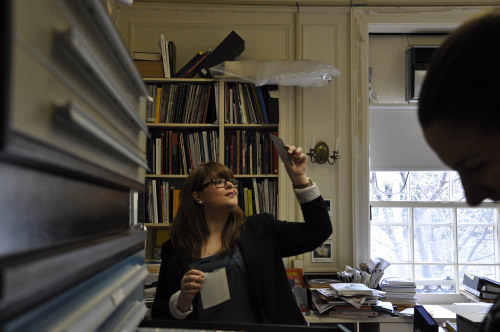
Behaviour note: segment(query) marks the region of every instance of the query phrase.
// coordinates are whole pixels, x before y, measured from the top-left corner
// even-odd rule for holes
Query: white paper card
[[[206,309],[224,302],[230,299],[230,296],[227,278],[226,270],[225,268],[221,268],[210,272],[205,272],[204,274],[205,280],[203,284],[205,286],[200,290],[203,308]]]

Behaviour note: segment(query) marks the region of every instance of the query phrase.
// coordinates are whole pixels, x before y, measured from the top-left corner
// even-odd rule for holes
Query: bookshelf
[[[269,135],[278,135],[279,99],[267,100],[261,98],[260,105],[255,87],[247,84],[211,79],[181,79],[145,78],[144,82],[154,97],[148,103],[147,117],[150,136],[147,146],[147,158],[151,169],[146,176],[147,190],[145,201],[145,219],[146,225],[164,224],[167,230],[175,214],[176,206],[173,197],[173,190],[180,190],[189,170],[206,161],[218,161],[231,168],[236,178],[240,180],[239,191],[239,204],[248,216],[262,211],[278,215],[277,200],[279,175],[278,170],[278,160]],[[182,101],[177,100],[173,101],[171,92],[176,85],[178,90],[181,84],[194,87],[192,93],[201,86],[211,86],[208,97],[203,91],[197,95],[205,99],[200,103],[200,97]],[[188,106],[184,106],[183,112],[191,113],[191,119],[205,119],[202,123],[197,122],[179,123],[179,119],[170,113],[180,103]],[[277,96],[277,87],[264,87],[259,90],[261,95],[270,94],[271,89]],[[200,106],[198,110],[204,112],[203,116],[194,116],[193,104]],[[266,107],[266,122],[271,120],[276,123],[264,123],[261,107]],[[180,140],[181,136],[185,151],[181,150]],[[276,114],[268,115],[271,106]],[[158,98],[159,86],[164,93]],[[164,115],[156,116],[158,111]],[[177,139],[173,138],[177,134]]]

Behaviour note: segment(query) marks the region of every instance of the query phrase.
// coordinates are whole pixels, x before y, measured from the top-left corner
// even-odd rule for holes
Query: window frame
[[[456,294],[458,294],[463,277],[459,275],[460,266],[492,266],[496,268],[496,275],[500,276],[500,219],[500,204],[492,202],[486,202],[474,207],[469,206],[466,202],[448,201],[437,201],[433,202],[427,201],[374,201],[370,200],[370,209],[375,208],[408,208],[408,222],[374,222],[370,219],[370,225],[368,229],[371,244],[371,228],[373,225],[382,226],[404,226],[408,227],[409,251],[409,262],[391,262],[392,265],[398,265],[409,266],[410,274],[415,282],[415,267],[427,265],[441,265],[452,266],[455,278],[454,277]],[[415,262],[414,230],[415,224],[413,218],[413,210],[417,208],[440,208],[451,209],[451,223],[441,224],[434,225],[450,225],[452,234],[452,262]],[[495,238],[495,263],[463,263],[458,261],[458,244],[459,246],[458,230],[459,224],[457,220],[457,211],[462,208],[479,209],[492,209],[496,210],[496,223],[491,224],[479,223],[466,224],[470,226],[493,227],[493,231]],[[417,225],[432,225],[430,224],[419,224]],[[438,295],[438,293],[433,294]]]
[[[370,237],[369,230],[369,191],[369,89],[369,33],[450,32],[468,18],[487,8],[479,6],[472,7],[454,6],[442,7],[440,22],[436,22],[435,7],[414,7],[410,13],[404,8],[397,9],[391,8],[372,7],[352,8],[351,15],[351,25],[352,29],[351,48],[352,52],[351,63],[351,88],[352,94],[351,117],[352,121],[351,136],[351,144],[353,153],[352,168],[352,209],[353,251],[353,267],[368,260],[370,253],[369,241]],[[459,302],[458,296],[463,300],[463,296],[455,294],[435,294],[422,294],[422,303],[448,303]]]

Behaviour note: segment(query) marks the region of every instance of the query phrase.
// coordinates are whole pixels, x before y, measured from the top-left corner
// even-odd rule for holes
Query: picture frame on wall
[[[327,241],[320,245],[319,247],[312,251],[312,255],[311,255],[313,264],[314,263],[321,262],[333,262],[332,249],[332,241]]]

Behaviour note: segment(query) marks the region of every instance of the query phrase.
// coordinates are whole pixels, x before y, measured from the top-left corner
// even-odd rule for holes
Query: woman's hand
[[[307,184],[309,181],[305,173],[307,161],[306,156],[301,147],[298,147],[287,145],[284,146],[288,149],[288,153],[291,157],[292,161],[294,165],[292,166],[285,164],[285,168],[291,180],[294,185],[300,185]]]
[[[177,305],[178,309],[182,312],[189,310],[192,302],[197,293],[203,288],[204,276],[204,272],[195,269],[191,269],[185,274],[181,280],[181,291],[179,295]]]

